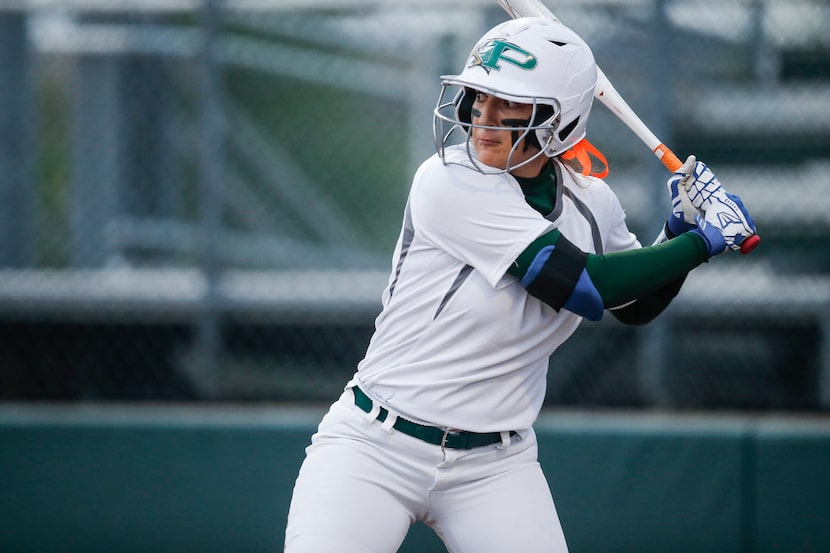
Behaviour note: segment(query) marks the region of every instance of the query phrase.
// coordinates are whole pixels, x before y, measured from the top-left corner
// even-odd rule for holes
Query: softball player
[[[413,521],[422,521],[435,530],[452,553],[565,552],[567,547],[547,482],[538,463],[533,425],[544,400],[549,356],[573,333],[583,318],[599,320],[607,308],[624,323],[643,324],[658,315],[676,295],[688,271],[717,254],[733,249],[754,232],[754,224],[738,198],[727,194],[705,165],[691,158],[669,181],[673,212],[655,244],[644,248],[626,226],[624,211],[605,181],[577,169],[564,158],[585,159],[589,146],[584,139],[597,70],[589,47],[573,32],[541,19],[517,19],[495,27],[476,44],[461,74],[445,77],[435,114],[437,154],[424,162],[414,176],[375,332],[356,373],[322,421],[309,446],[294,489],[287,526],[285,552],[391,553],[398,549]],[[464,139],[452,146],[448,138],[455,133]]]

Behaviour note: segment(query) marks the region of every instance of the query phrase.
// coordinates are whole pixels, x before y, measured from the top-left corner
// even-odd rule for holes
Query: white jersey
[[[582,318],[564,309],[558,312],[527,292],[518,279],[506,274],[508,267],[532,241],[555,227],[581,250],[595,254],[641,247],[635,236],[627,229],[624,212],[616,196],[602,180],[575,175],[556,163],[557,194],[555,211],[544,218],[528,204],[518,183],[510,174],[485,175],[462,165],[468,156],[461,146],[446,150],[447,165],[436,155],[424,162],[416,173],[407,202],[402,229],[393,258],[393,268],[382,298],[383,309],[376,321],[376,329],[354,380],[366,393],[401,417],[432,425],[477,432],[509,431],[529,428],[537,417],[546,393],[546,377],[549,357],[576,329]]]

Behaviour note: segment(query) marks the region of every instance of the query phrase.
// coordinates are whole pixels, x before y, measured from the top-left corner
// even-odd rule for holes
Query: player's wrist
[[[725,238],[722,233],[722,230],[707,222],[704,218],[699,216],[697,219],[698,225],[689,232],[697,235],[703,239],[709,257],[713,257],[727,251],[727,243]]]
[[[673,214],[668,217],[668,218],[664,227],[667,238],[670,239],[674,238],[696,228],[696,225],[688,223],[683,219]]]

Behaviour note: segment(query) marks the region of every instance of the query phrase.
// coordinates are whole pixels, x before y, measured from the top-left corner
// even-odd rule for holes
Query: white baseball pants
[[[467,450],[443,449],[392,429],[395,418],[392,414],[382,423],[375,419],[378,406],[369,415],[354,405],[353,392],[348,388],[323,419],[309,446],[295,485],[287,523],[285,553],[394,553],[400,547],[411,524],[422,520],[441,537],[450,553],[567,553],[567,547],[550,491],[537,459],[536,437],[532,430],[515,435],[507,446],[498,444]]]

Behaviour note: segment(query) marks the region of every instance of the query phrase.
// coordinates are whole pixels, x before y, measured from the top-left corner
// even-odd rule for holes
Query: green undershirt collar
[[[556,176],[551,163],[546,163],[539,174],[535,177],[528,178],[522,177],[515,177],[521,188],[528,204],[541,214],[546,216],[552,212],[555,206],[556,194]]]

